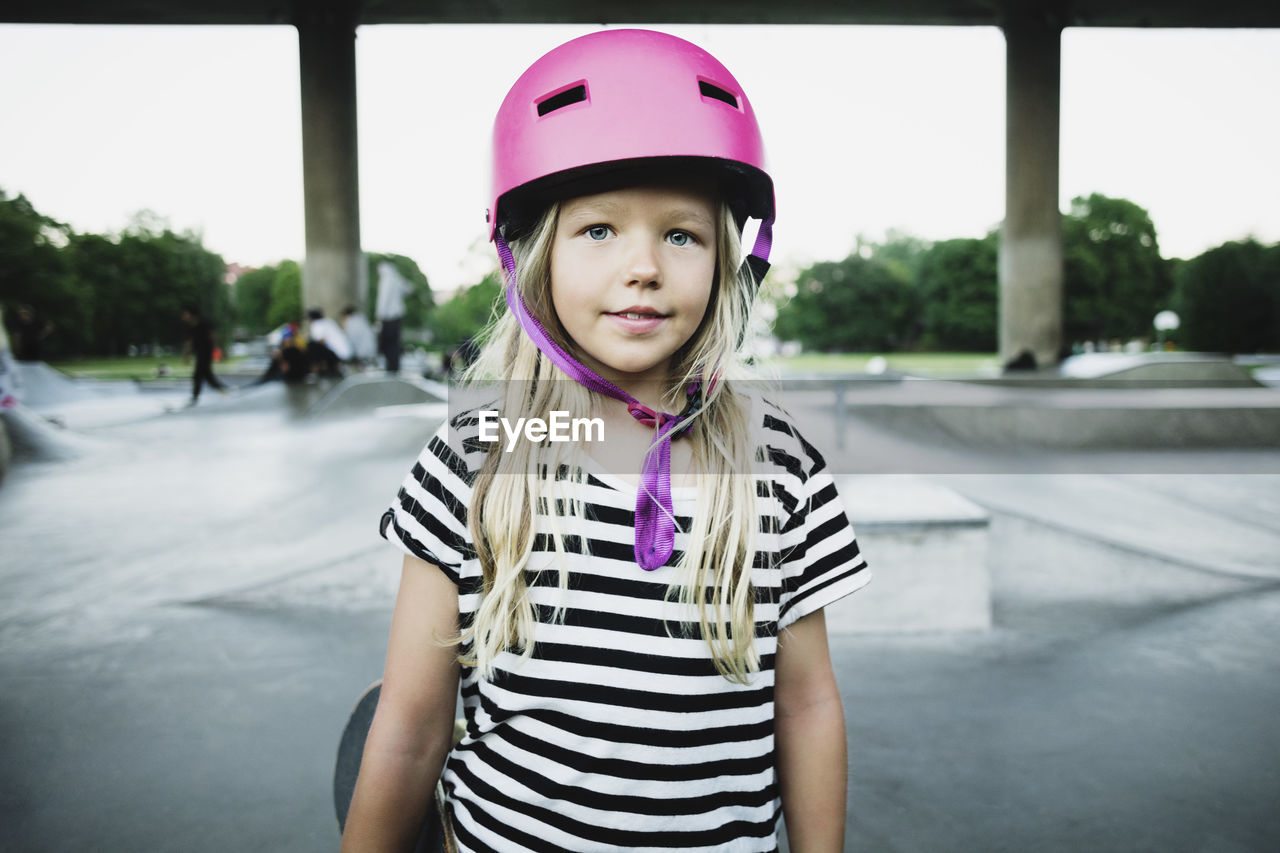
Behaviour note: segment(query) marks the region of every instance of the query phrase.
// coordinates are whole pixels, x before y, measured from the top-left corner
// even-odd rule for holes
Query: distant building
[[[237,280],[244,274],[254,270],[257,267],[242,265],[234,262],[226,264],[224,276],[224,282],[228,285],[234,285]]]

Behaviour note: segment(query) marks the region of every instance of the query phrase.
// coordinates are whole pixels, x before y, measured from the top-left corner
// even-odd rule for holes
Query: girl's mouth
[[[655,329],[667,318],[663,315],[643,312],[623,311],[625,312],[610,313],[606,315],[619,327],[624,331],[631,334],[641,334],[649,332]]]

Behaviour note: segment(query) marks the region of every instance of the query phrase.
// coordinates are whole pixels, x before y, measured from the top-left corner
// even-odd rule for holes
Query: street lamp
[[[1177,330],[1180,325],[1180,319],[1177,313],[1171,310],[1163,310],[1156,314],[1153,320],[1153,324],[1158,332],[1158,349],[1163,352],[1164,346],[1165,332]]]

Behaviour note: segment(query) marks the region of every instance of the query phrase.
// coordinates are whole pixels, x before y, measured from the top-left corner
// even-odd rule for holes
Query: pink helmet
[[[761,219],[753,250],[743,263],[750,271],[751,287],[741,295],[748,303],[768,267],[774,206],[772,181],[764,170],[763,145],[754,112],[734,77],[714,57],[689,42],[657,31],[604,30],[568,42],[547,53],[522,74],[503,101],[494,123],[491,200],[487,219],[506,277],[505,299],[510,311],[544,356],[574,380],[595,392],[626,402],[631,416],[658,429],[658,451],[646,454],[636,506],[635,556],[646,571],[664,565],[674,550],[674,519],[670,489],[670,441],[685,431],[716,385],[712,376],[703,395],[701,378],[688,386],[686,409],[675,415],[655,412],[578,361],[550,335],[518,293],[516,263],[507,241],[519,235],[550,202],[643,179],[655,167],[715,176],[720,193],[741,223],[747,216]]]
[[[494,122],[491,200],[487,213],[491,240],[500,228],[525,225],[551,201],[588,190],[598,182],[656,165],[682,167],[718,175],[721,192],[740,222],[748,216],[770,221],[774,212],[773,184],[765,170],[763,143],[753,109],[734,76],[709,53],[682,39],[653,30],[621,29],[600,31],[570,41],[546,53],[524,72],[505,97]]]

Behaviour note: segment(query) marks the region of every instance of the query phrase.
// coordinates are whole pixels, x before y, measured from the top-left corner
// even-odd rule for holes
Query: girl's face
[[[584,355],[583,364],[624,389],[667,380],[671,356],[694,335],[706,312],[714,284],[716,262],[717,204],[712,194],[693,189],[658,187],[636,187],[576,198],[562,204],[551,252],[551,300],[559,320]]]

